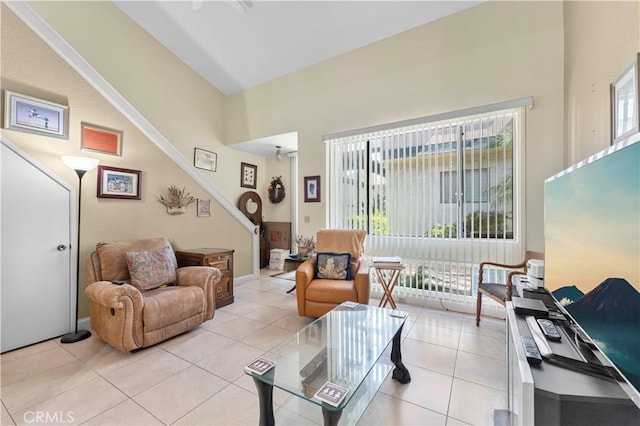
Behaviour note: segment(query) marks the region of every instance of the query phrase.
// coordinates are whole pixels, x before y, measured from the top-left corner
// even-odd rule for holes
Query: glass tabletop
[[[390,309],[358,304],[354,307],[340,305],[267,352],[262,357],[275,362],[275,367],[261,375],[257,374],[245,369],[245,373],[265,383],[281,389],[332,411],[339,411],[345,408],[385,350],[390,345],[395,334],[400,330],[406,319],[392,316]],[[313,396],[327,381],[349,390],[345,398],[336,408],[325,404]]]

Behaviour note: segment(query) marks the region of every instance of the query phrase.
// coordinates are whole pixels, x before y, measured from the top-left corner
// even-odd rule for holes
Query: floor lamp
[[[77,223],[76,261],[76,287],[75,310],[75,332],[68,333],[62,336],[61,343],[72,343],[83,340],[91,336],[91,332],[87,330],[78,330],[78,308],[79,286],[80,256],[80,234],[82,190],[82,178],[86,172],[91,170],[97,167],[99,160],[87,157],[67,156],[62,156],[62,161],[77,173],[79,179],[78,196]]]

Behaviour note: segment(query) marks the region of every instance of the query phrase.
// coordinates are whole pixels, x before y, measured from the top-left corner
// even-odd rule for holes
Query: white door
[[[48,174],[2,143],[0,176],[1,182],[1,225],[0,229],[1,277],[0,285],[1,311],[1,352],[17,348],[65,334],[71,330],[75,313],[75,288],[71,282],[70,219],[70,201],[73,193],[66,187],[57,182]]]

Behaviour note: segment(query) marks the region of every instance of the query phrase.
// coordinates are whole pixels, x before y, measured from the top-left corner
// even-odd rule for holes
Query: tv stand
[[[528,365],[521,342],[521,336],[532,336],[525,317],[516,315],[512,303],[507,301],[507,365],[509,421],[511,425],[580,426],[587,424],[636,425],[640,424],[640,411],[614,378],[577,368],[597,368],[595,363],[588,363],[573,342],[574,336],[566,331],[565,327],[557,327],[562,335],[561,342],[546,341],[552,354],[539,365]],[[606,359],[595,352],[591,355],[601,361]],[[602,362],[601,368],[614,368]]]

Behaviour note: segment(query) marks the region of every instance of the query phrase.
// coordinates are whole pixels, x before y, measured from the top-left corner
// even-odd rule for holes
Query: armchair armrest
[[[177,276],[176,284],[179,286],[199,286],[204,292],[207,303],[205,314],[205,321],[213,318],[215,307],[215,285],[222,279],[222,273],[218,268],[205,266],[189,266],[178,268],[176,272]]]
[[[369,303],[370,295],[370,286],[369,269],[369,265],[367,261],[363,259],[360,259],[359,263],[354,280],[354,286],[356,290],[358,299],[358,303],[367,304]]]
[[[144,300],[140,292],[134,287],[128,284],[116,285],[108,281],[97,281],[87,286],[85,293],[90,303],[90,315],[92,328],[102,339],[116,348],[124,352],[128,352],[143,347],[143,336],[142,315],[144,304]]]
[[[526,261],[517,264],[504,264],[493,262],[484,262],[480,263],[478,275],[478,285],[484,282],[483,281],[484,266],[488,265],[500,267],[506,269],[518,269],[526,267]],[[512,280],[514,275],[526,275],[523,271],[514,270],[508,274],[506,282],[506,300],[511,302],[513,293],[512,284]]]
[[[504,264],[493,262],[488,261],[486,262],[482,262],[479,267],[481,271],[485,265],[489,265],[501,267],[507,269],[512,269],[523,268],[526,266],[526,262],[522,262],[517,264]]]
[[[506,269],[517,269],[526,267],[526,262],[522,262],[518,264],[503,264],[495,262],[482,262],[479,266],[478,279],[478,283],[483,283],[484,266],[488,265],[500,267]],[[510,285],[510,277],[507,281],[507,285]]]
[[[122,308],[122,297],[130,297],[134,302],[142,307],[144,304],[143,297],[138,289],[129,284],[116,285],[108,281],[97,281],[86,287],[85,294],[89,300],[93,302],[109,308],[119,309]]]
[[[296,294],[299,314],[304,316],[305,309],[306,293],[306,289],[314,278],[315,272],[315,259],[308,259],[301,263],[296,270],[295,278],[296,288]]]

